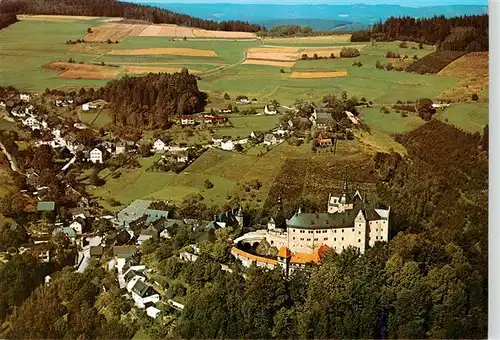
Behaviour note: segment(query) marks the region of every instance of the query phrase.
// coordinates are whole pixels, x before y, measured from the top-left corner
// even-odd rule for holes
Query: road
[[[8,152],[3,143],[0,142],[0,147],[2,150],[2,151],[6,156],[10,164],[11,169],[16,172],[21,173],[18,168],[13,158],[9,152]]]

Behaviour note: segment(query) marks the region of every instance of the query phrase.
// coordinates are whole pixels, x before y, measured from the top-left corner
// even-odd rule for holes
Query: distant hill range
[[[310,26],[314,30],[355,30],[364,29],[380,20],[384,21],[390,17],[408,16],[417,18],[430,17],[437,15],[443,15],[447,17],[452,17],[466,15],[488,14],[488,6],[482,5],[455,5],[420,7],[407,7],[396,5],[303,5],[247,4],[226,4],[222,3],[192,4],[182,4],[178,3],[162,4],[152,2],[146,4],[205,19],[218,21],[223,20],[241,20],[271,28],[280,25],[291,25]]]

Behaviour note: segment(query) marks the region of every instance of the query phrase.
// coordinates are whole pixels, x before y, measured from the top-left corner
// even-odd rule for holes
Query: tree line
[[[488,51],[488,14],[482,15],[460,16],[459,17],[447,18],[443,16],[435,16],[431,18],[395,17],[391,17],[384,22],[380,21],[372,26],[371,30],[352,32],[351,41],[356,42],[365,42],[374,39],[381,41],[385,41],[406,40],[419,42],[432,45],[438,45],[438,49],[444,50],[461,51]]]
[[[0,29],[2,29],[9,26],[10,25],[17,22],[18,21],[16,15],[11,13],[5,13],[5,14],[0,12]]]
[[[266,30],[262,26],[241,21],[223,21],[219,22],[197,18],[185,14],[181,14],[157,7],[117,1],[115,0],[42,0],[38,1],[26,0],[5,0],[0,3],[0,13],[29,14],[60,15],[120,17],[128,19],[141,20],[157,24],[173,24],[191,27],[196,27],[209,30],[232,31],[255,32]]]

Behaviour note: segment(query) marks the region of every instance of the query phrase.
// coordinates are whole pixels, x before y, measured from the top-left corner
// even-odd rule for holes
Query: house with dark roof
[[[131,294],[135,304],[139,308],[145,308],[147,303],[155,303],[160,300],[160,296],[158,292],[150,285],[140,280],[138,280],[131,289]]]
[[[101,246],[91,246],[90,249],[89,248],[91,258],[93,258],[100,259],[102,256],[104,252],[104,248]]]

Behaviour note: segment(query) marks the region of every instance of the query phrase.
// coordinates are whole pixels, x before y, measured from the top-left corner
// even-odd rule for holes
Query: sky
[[[414,7],[443,5],[488,5],[488,0],[423,0],[417,1],[419,0],[214,0],[144,0],[126,0],[126,1],[138,3],[156,3],[160,4],[177,3],[216,3],[251,4],[319,4],[341,5],[364,4],[370,5],[383,4],[388,4]]]

